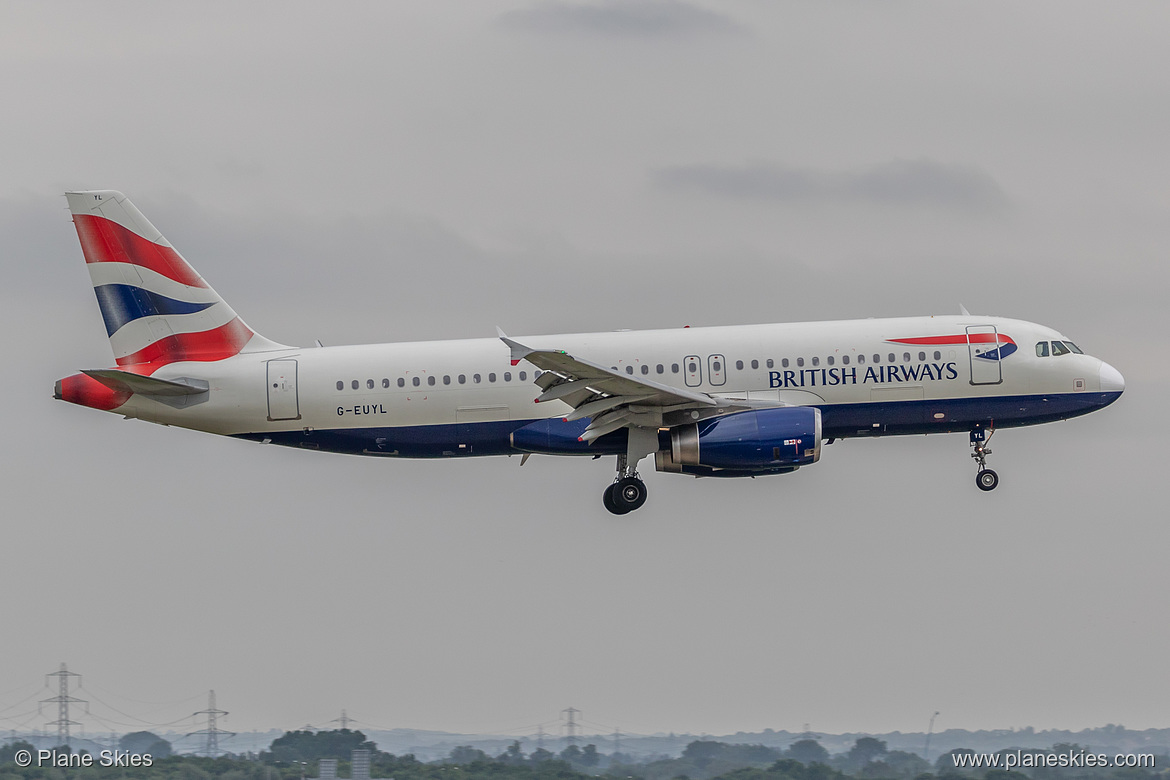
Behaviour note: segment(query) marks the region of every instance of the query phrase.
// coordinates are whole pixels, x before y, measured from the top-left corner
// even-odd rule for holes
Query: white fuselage
[[[1076,416],[1108,404],[1120,394],[1120,375],[1097,358],[1078,353],[1039,356],[1035,343],[1066,340],[1052,329],[1024,321],[992,317],[942,316],[537,336],[522,339],[533,349],[560,350],[665,385],[768,405],[816,406],[822,411],[826,437],[964,430],[976,425],[1011,427]],[[176,362],[154,373],[160,379],[196,378],[210,383],[204,401],[183,407],[136,394],[117,411],[128,416],[216,433],[336,451],[411,456],[499,454],[512,451],[509,433],[531,421],[563,417],[572,410],[560,400],[537,404],[536,368],[524,361],[512,366],[508,347],[497,338],[276,350],[242,354],[215,362]],[[1004,342],[978,345],[955,339],[971,332],[991,332],[1019,347],[990,360],[976,354]],[[581,455],[600,451],[582,446]]]

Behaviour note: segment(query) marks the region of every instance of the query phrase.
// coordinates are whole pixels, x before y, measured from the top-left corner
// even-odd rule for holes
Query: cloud
[[[722,33],[735,32],[741,28],[727,16],[703,9],[681,0],[602,0],[590,3],[548,2],[505,13],[499,18],[503,24],[516,29],[545,33],[576,33],[644,37],[652,37],[685,34]]]
[[[741,166],[696,165],[661,167],[650,172],[656,185],[668,189],[691,190],[733,198],[793,202],[849,201],[900,206],[926,205],[975,210],[995,210],[1007,207],[1008,198],[996,180],[977,167],[942,163],[926,159],[908,160],[899,159],[858,169],[838,171],[792,166],[775,163],[753,163]]]

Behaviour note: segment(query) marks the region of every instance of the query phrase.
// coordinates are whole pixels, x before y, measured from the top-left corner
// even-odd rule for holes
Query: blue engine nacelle
[[[692,474],[698,476],[754,476],[791,472],[804,465],[816,462],[820,458],[822,425],[820,410],[814,407],[784,407],[741,412],[673,428],[670,433],[671,449],[656,453],[657,471]]]

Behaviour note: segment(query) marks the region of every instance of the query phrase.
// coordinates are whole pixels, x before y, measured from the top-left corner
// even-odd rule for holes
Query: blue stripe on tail
[[[200,312],[216,304],[213,303],[194,303],[176,300],[135,286],[120,284],[109,284],[94,287],[108,336],[112,335],[129,322],[147,316],[181,315]]]

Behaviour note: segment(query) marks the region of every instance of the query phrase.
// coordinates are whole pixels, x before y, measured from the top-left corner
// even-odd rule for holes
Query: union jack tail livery
[[[179,361],[217,361],[237,354],[251,346],[269,350],[277,346],[252,331],[226,302],[199,275],[145,217],[120,191],[78,191],[66,195],[117,364],[121,366],[157,366]]]
[[[168,392],[159,379],[157,388],[150,387],[150,380],[136,380],[133,391],[120,377],[126,374],[148,377],[163,366],[182,361],[215,362],[242,353],[283,348],[254,332],[122,193],[110,190],[70,192],[66,196],[118,369],[84,372],[58,382],[58,397],[103,409],[118,408],[135,392]]]

